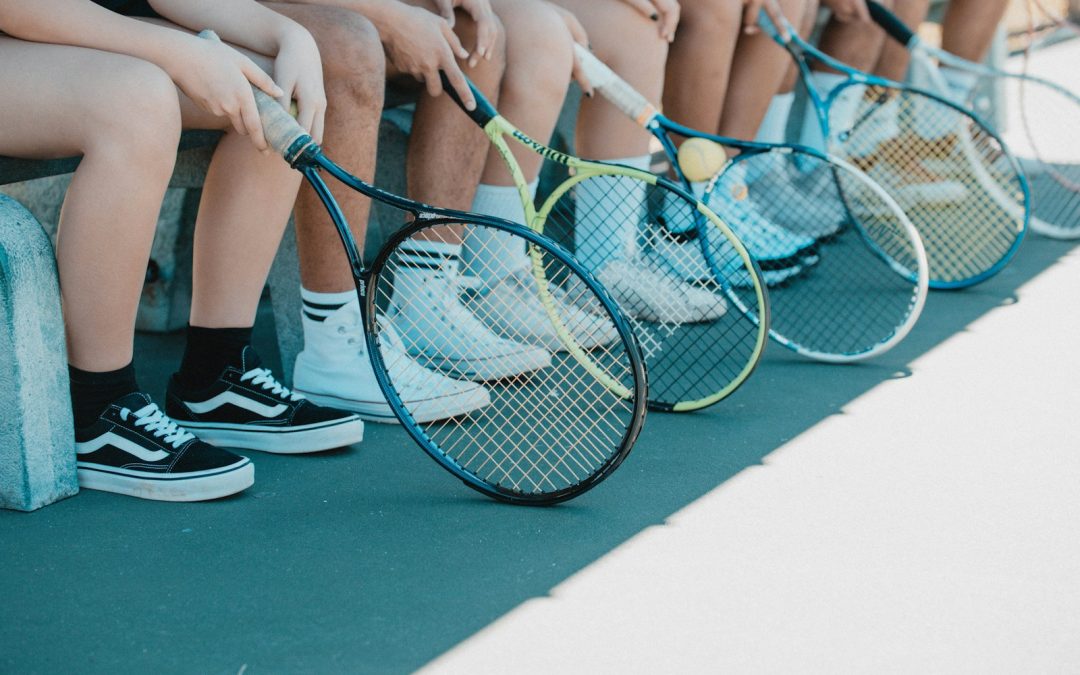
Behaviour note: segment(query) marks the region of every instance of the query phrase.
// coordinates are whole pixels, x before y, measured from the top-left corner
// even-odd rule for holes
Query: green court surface
[[[903,380],[898,399],[912,406],[860,413],[858,432],[841,440],[847,450],[890,448],[890,461],[904,463],[906,424],[938,431],[930,454],[923,433],[912,458],[926,483],[912,482],[905,490],[946,490],[946,509],[981,509],[971,486],[994,480],[1002,500],[1011,500],[1009,476],[980,474],[979,454],[1009,453],[1022,466],[1026,454],[1016,447],[996,447],[948,423],[963,410],[978,416],[982,399],[1010,402],[1011,424],[1038,443],[1065,443],[1079,452],[1074,414],[1078,390],[1058,391],[1048,384],[1065,369],[1080,376],[1080,361],[1073,350],[1047,352],[1045,344],[1074,343],[1080,264],[1072,245],[1032,236],[1002,275],[970,291],[932,294],[923,317],[906,343],[876,361],[856,366],[829,366],[806,362],[771,344],[759,372],[729,400],[696,415],[651,414],[636,450],[614,477],[576,501],[550,509],[510,507],[487,501],[450,477],[422,454],[398,427],[369,425],[363,445],[313,457],[256,456],[256,486],[240,496],[206,504],[155,503],[91,491],[31,514],[0,512],[0,671],[9,672],[249,672],[406,672],[427,664],[528,600],[536,598],[704,496],[725,491],[731,479],[766,461],[771,452],[849,417],[851,401]],[[801,511],[838,496],[815,491],[831,475],[845,475],[845,464],[828,455],[816,463],[812,454],[802,456],[798,497],[760,502],[756,509]],[[141,337],[140,353],[153,359],[140,365],[143,381],[159,393],[182,345],[179,336]],[[470,650],[468,641],[449,660],[448,673],[540,667],[511,651]],[[993,359],[949,371],[916,365],[961,338],[975,340]],[[704,592],[730,572],[672,569],[670,580],[644,574],[634,581],[643,589],[676,582],[689,597]],[[598,616],[593,634],[606,650],[626,642],[626,633],[599,631],[606,619],[657,621],[686,602],[670,596],[641,615]],[[1080,595],[1074,567],[1072,580],[1048,578],[1032,600],[1056,598],[1052,610],[1080,617]],[[888,489],[870,496],[902,531],[931,524]],[[822,588],[849,574],[857,581],[862,540],[853,533],[842,544]],[[967,477],[943,486],[933,458],[962,450],[971,454]],[[789,621],[766,630],[773,637],[808,630],[820,619],[810,606],[792,606]],[[1033,519],[1029,526],[1051,538],[1061,536],[1061,514],[1076,509],[1075,479],[1071,504],[1049,504],[1046,520]],[[895,600],[914,611],[950,613],[954,608],[940,598],[915,595]],[[832,541],[843,524],[824,519],[807,524],[801,542]],[[795,565],[814,551],[777,544],[775,565]],[[775,538],[775,532],[744,532],[750,539],[715,542],[730,551]],[[587,654],[529,641],[534,652],[576,659]],[[897,571],[911,570],[902,536],[895,544]],[[1039,465],[1048,483],[1077,465]],[[837,512],[859,514],[871,505],[852,499]],[[928,575],[956,573],[922,560],[917,568]],[[998,322],[971,335],[968,327],[981,317]],[[1080,666],[1075,639],[1058,645]],[[260,322],[261,343],[270,345],[266,312]],[[991,329],[1010,319],[1021,324],[998,335]],[[1039,420],[1058,408],[1057,426],[1048,428]],[[1046,309],[1036,318],[1022,312],[1028,302]],[[975,609],[995,599],[976,595],[967,599]],[[926,401],[942,402],[932,420],[926,414]],[[677,621],[656,630],[680,631]]]

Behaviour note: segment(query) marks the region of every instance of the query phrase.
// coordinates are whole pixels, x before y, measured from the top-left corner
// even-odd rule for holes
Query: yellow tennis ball
[[[289,108],[289,114],[295,119],[298,115],[298,108],[296,100],[291,100]]]
[[[722,169],[727,160],[727,153],[721,145],[711,140],[702,138],[690,138],[681,145],[678,151],[678,163],[684,175],[691,181],[699,182],[709,180]]]

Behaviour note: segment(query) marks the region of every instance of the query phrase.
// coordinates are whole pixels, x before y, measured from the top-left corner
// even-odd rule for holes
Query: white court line
[[[493,673],[878,672],[1080,672],[1080,253],[1074,252],[1019,290],[1020,303],[996,308],[912,364],[913,377],[884,382],[766,457],[764,465],[748,469],[675,514],[662,526],[650,527],[554,588],[549,597],[527,601],[427,666],[428,673]]]

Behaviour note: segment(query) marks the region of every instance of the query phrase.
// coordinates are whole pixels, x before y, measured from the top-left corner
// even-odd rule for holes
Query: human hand
[[[821,0],[823,5],[830,9],[833,15],[840,21],[845,23],[852,22],[870,22],[871,18],[865,0]]]
[[[407,73],[424,83],[430,96],[439,96],[443,89],[439,71],[444,73],[467,109],[474,110],[476,103],[457,59],[468,59],[470,55],[451,28],[446,18],[421,8],[412,7],[401,3],[394,3],[396,11],[379,27],[380,35],[390,61],[399,72]]]
[[[278,101],[288,110],[293,100],[297,102],[297,121],[312,137],[317,144],[322,142],[327,101],[324,89],[321,60],[315,41],[306,30],[299,28],[290,32],[281,40],[274,64],[275,79],[283,92]]]
[[[648,18],[657,23],[660,37],[670,43],[674,39],[680,16],[681,8],[677,0],[623,0]]]
[[[744,0],[743,17],[743,32],[747,35],[755,35],[761,33],[761,28],[759,24],[761,12],[764,11],[779,34],[785,40],[789,37],[785,25],[786,21],[778,0]]]
[[[163,65],[177,86],[202,109],[215,116],[227,118],[238,133],[248,136],[259,151],[269,151],[251,86],[255,86],[274,98],[280,98],[286,93],[275,84],[271,77],[248,58],[233,48],[220,42],[191,36],[185,38],[184,49],[177,53],[176,57]]]
[[[451,0],[455,6],[465,11],[475,21],[477,28],[477,35],[476,44],[472,51],[468,62],[470,67],[475,67],[481,58],[491,59],[497,42],[502,32],[502,26],[490,5],[490,0]]]

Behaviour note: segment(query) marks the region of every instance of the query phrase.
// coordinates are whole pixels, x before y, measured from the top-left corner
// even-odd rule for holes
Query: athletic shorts
[[[96,4],[100,5],[115,12],[129,16],[146,17],[159,17],[146,0],[92,0]]]

